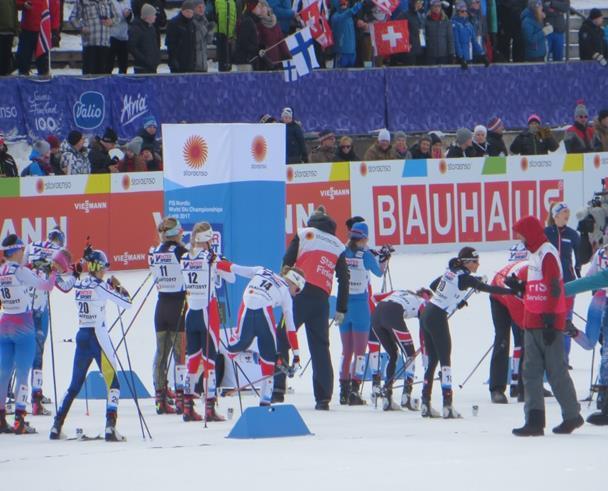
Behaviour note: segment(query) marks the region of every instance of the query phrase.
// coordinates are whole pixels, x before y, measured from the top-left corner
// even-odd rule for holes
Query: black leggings
[[[515,378],[515,373],[520,371],[516,367],[517,362],[521,367],[521,357],[518,361],[517,349],[523,357],[523,343],[521,330],[513,321],[508,309],[500,302],[490,297],[491,310],[495,333],[493,349],[491,361],[490,372],[489,390],[504,392],[508,384],[510,333],[513,332],[514,352],[513,366],[514,380]]]
[[[421,324],[424,334],[425,351],[428,357],[428,362],[424,377],[424,384],[422,394],[423,400],[430,401],[434,376],[438,363],[441,365],[442,371],[441,383],[445,395],[448,390],[451,397],[452,378],[451,375],[451,336],[449,330],[449,326],[446,312],[430,302],[425,309],[421,317]]]
[[[390,301],[378,303],[372,315],[372,330],[390,358],[389,359],[386,370],[386,381],[387,385],[392,384],[399,353],[401,351],[406,354],[407,358],[412,358],[415,354],[412,338],[403,317],[404,310],[402,306],[397,303]],[[413,365],[407,370],[406,378],[413,369]]]

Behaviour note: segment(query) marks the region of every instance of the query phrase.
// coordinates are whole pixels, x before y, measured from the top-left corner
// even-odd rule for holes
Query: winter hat
[[[145,3],[141,8],[141,18],[150,17],[157,14],[156,8],[151,5],[147,3]]]
[[[424,135],[422,135],[419,140],[419,143],[423,141],[427,141],[432,144],[433,141],[431,136],[426,134]]]
[[[407,137],[405,132],[401,131],[397,131],[394,135],[394,140],[401,139],[407,140]]]
[[[495,116],[488,122],[487,129],[488,131],[492,132],[499,128],[503,123],[501,119],[497,116]]]
[[[436,5],[441,5],[442,1],[443,0],[431,0],[430,3],[431,6]]]
[[[146,129],[150,127],[154,127],[158,128],[158,125],[156,120],[154,116],[150,116],[146,118],[143,123],[143,128]]]
[[[469,246],[465,246],[459,251],[458,255],[458,259],[459,259],[464,262],[469,261],[478,261],[479,257],[478,253],[474,248]]]
[[[602,17],[603,17],[603,15],[600,9],[596,8],[592,8],[594,9],[591,9],[589,15],[589,19],[592,20]]]
[[[580,103],[576,106],[574,114],[575,118],[581,116],[588,116],[588,112],[586,107],[584,103]]]
[[[109,143],[116,143],[118,139],[116,132],[111,128],[107,127],[105,131],[101,140],[104,142]]]
[[[194,0],[184,0],[184,1],[181,6],[181,10],[194,10],[195,6],[195,4]]]
[[[153,144],[149,143],[147,143],[141,145],[140,154],[145,150],[147,150],[154,154],[154,148]]]
[[[432,132],[428,134],[430,135],[429,136],[431,141],[431,145],[436,145],[434,144],[440,143],[441,145],[442,141],[441,139],[436,133]]]
[[[476,125],[474,129],[474,133],[482,132],[485,135],[487,135],[487,129],[485,126],[481,125]]]
[[[142,148],[143,140],[141,137],[136,137],[131,140],[125,145],[126,150],[130,151],[131,152],[136,155],[140,153]]]
[[[1,250],[3,251],[5,257],[11,257],[13,254],[22,249],[25,249],[25,246],[21,239],[15,234],[9,234],[2,242],[1,246]]]
[[[349,233],[349,238],[356,240],[364,239],[368,237],[369,232],[367,224],[364,222],[356,222],[352,227]]]
[[[377,140],[379,141],[377,142],[386,141],[390,142],[391,138],[390,133],[387,129],[384,128],[379,131]]]
[[[46,140],[49,144],[51,149],[56,149],[60,147],[60,140],[54,135],[48,135],[46,138]]]
[[[319,134],[319,142],[321,142],[328,138],[335,137],[335,136],[334,132],[329,129],[323,129]]]
[[[456,3],[456,10],[459,11],[463,10],[466,11],[468,11],[466,2],[465,2],[461,0]]]
[[[473,136],[471,131],[467,128],[459,128],[456,133],[456,137],[455,140],[457,145],[463,145],[469,141],[472,137]]]
[[[535,121],[541,124],[541,119],[537,114],[533,114],[529,116],[527,121],[529,125],[532,121]]]
[[[353,225],[357,223],[364,222],[365,220],[363,217],[359,216],[353,216],[346,220],[345,224],[347,228],[350,231],[352,229]]]
[[[608,117],[608,109],[602,109],[601,111],[600,109],[598,116],[598,120],[600,121]]]
[[[80,131],[76,130],[71,130],[67,137],[67,141],[70,145],[74,146],[75,145],[82,139],[83,135]]]
[[[50,151],[51,147],[49,143],[45,140],[39,140],[34,143],[32,147],[32,151],[37,153],[40,156],[44,155]]]
[[[293,109],[290,107],[286,107],[282,109],[281,116],[282,118],[286,116],[293,118]]]

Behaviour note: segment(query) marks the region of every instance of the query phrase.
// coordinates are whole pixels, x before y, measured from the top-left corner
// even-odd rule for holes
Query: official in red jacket
[[[50,17],[52,36],[48,39],[49,47],[58,45],[59,34],[61,25],[61,11],[60,0],[17,0],[17,8],[22,11],[21,24],[21,31],[19,35],[19,41],[16,55],[18,68],[20,75],[29,75],[32,58],[36,50],[40,33],[42,18],[43,14],[48,7],[50,13]],[[36,59],[36,64],[38,75],[48,75],[50,70],[48,54],[44,54]]]
[[[523,370],[523,379],[525,391],[525,404],[524,408],[526,421],[524,426],[513,430],[515,436],[540,436],[544,435],[545,415],[543,388],[543,378],[546,371],[549,383],[562,410],[563,422],[554,428],[553,432],[559,434],[567,434],[584,424],[576,394],[563,354],[563,333],[565,324],[566,306],[559,254],[544,234],[543,227],[538,219],[530,215],[521,219],[514,225],[513,229],[518,239],[522,240],[530,253],[527,278],[524,289],[524,310],[523,319],[525,360]]]

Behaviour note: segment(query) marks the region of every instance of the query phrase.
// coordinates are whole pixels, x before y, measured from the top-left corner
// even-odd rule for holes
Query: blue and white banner
[[[278,272],[284,250],[285,203],[285,127],[281,124],[163,124],[162,128],[165,200],[164,214],[177,217],[188,233],[197,222],[208,221],[215,231],[214,244],[218,251],[232,261],[244,265],[263,265]],[[234,327],[243,289],[248,281],[240,278],[236,284],[229,286],[229,302],[232,326]]]

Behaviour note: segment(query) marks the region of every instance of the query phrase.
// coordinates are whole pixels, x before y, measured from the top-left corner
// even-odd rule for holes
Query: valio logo
[[[81,94],[80,98],[75,103],[73,107],[73,115],[76,126],[82,129],[91,130],[100,126],[103,122],[105,115],[105,99],[102,93],[92,91],[88,91]]]

